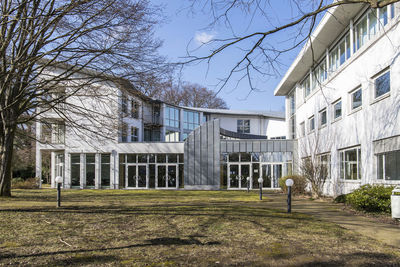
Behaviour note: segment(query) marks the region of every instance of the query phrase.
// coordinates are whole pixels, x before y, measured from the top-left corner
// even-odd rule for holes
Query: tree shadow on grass
[[[48,265],[55,266],[67,266],[74,265],[74,266],[78,265],[87,264],[91,263],[92,264],[96,263],[104,265],[106,263],[117,262],[121,260],[117,257],[112,255],[102,256],[104,255],[79,255],[74,257],[65,259],[60,259],[54,260]]]
[[[207,246],[218,245],[222,244],[218,241],[212,241],[203,243],[192,236],[190,236],[187,239],[171,237],[164,237],[145,240],[145,243],[141,244],[135,244],[124,246],[113,247],[92,249],[82,249],[62,251],[44,252],[39,253],[31,254],[18,255],[14,253],[11,253],[0,255],[0,259],[13,258],[26,258],[31,257],[52,256],[68,254],[73,253],[83,253],[94,252],[109,251],[125,249],[141,247],[158,246],[172,246],[170,245],[179,246],[192,245]]]

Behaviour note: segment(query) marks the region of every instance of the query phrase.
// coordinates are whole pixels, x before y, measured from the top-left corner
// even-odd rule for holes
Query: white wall
[[[300,133],[300,123],[304,121],[307,127],[308,118],[314,114],[317,128],[319,124],[319,111],[327,106],[328,113],[328,122],[326,127],[308,135],[306,126],[306,137],[299,137],[299,158],[305,156],[305,149],[308,143],[318,140],[319,146],[318,153],[330,152],[332,162],[332,179],[326,193],[337,194],[348,193],[362,184],[377,182],[376,163],[376,157],[373,152],[373,141],[392,136],[400,135],[400,64],[399,60],[400,46],[400,27],[397,20],[386,28],[387,33],[370,40],[334,73],[322,86],[322,90],[317,90],[303,100],[302,88],[296,87],[296,100],[297,108],[296,113],[297,137]],[[338,150],[361,144],[362,179],[358,181],[344,181],[339,176],[339,155]],[[373,77],[388,66],[390,69],[391,91],[386,97],[378,101],[374,100],[374,84]],[[358,86],[362,86],[362,108],[355,112],[350,111],[350,92]],[[342,100],[342,119],[333,122],[333,108],[332,103],[341,97]]]

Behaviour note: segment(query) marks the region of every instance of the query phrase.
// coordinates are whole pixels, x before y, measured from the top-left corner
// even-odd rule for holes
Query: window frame
[[[386,175],[387,167],[386,165],[387,161],[386,157],[387,157],[391,154],[396,154],[395,157],[395,161],[394,165],[397,166],[397,169],[400,169],[400,150],[395,150],[393,151],[389,151],[377,154],[376,157],[376,162],[377,176],[376,174],[377,181],[386,182],[396,183],[400,183],[400,175],[398,175],[399,179],[387,179],[388,176]],[[382,160],[381,167],[381,171],[380,168],[380,157]],[[396,169],[395,173],[399,173]]]
[[[137,127],[133,126],[131,126],[130,129],[130,142],[138,142],[139,140],[139,134],[138,134],[139,132]]]
[[[389,95],[390,95],[391,89],[391,81],[390,68],[387,68],[385,69],[373,77],[373,99],[376,100],[383,98]],[[377,80],[387,74],[389,75],[389,86],[388,91],[387,91],[382,94],[378,96],[377,95]]]
[[[328,114],[326,106],[324,109],[323,107],[323,109],[319,111],[319,128],[323,128],[323,127],[327,126],[328,122]],[[323,118],[322,114],[325,113],[325,123],[322,123],[322,118]]]
[[[342,98],[339,98],[339,99],[332,103],[332,114],[333,118],[331,119],[333,119],[332,123],[341,119],[343,115],[343,103]],[[340,116],[336,117],[336,105],[339,104],[340,102]]]
[[[309,117],[308,120],[308,132],[311,133],[315,131],[315,116],[313,115]],[[313,127],[311,130],[311,123],[312,122]]]
[[[251,120],[249,119],[237,119],[237,133],[246,134],[250,134],[251,130]],[[245,124],[246,121],[248,121],[248,133],[247,130],[247,126]]]
[[[361,152],[361,146],[357,146],[349,148],[338,150],[339,160],[339,179],[343,181],[361,181],[362,178],[361,173],[362,169]],[[353,151],[354,149],[356,152],[356,162],[355,160],[356,165],[357,175],[356,179],[347,179],[346,176],[346,172],[350,165],[346,165],[349,164],[354,164],[354,162],[348,161],[345,160],[346,156],[346,153],[349,153],[349,151]]]
[[[358,86],[353,90],[349,92],[350,99],[349,104],[350,102],[350,113],[356,112],[357,111],[361,109],[363,105],[363,91],[361,86]],[[354,95],[360,91],[361,95],[361,102],[359,106],[355,107],[354,106]]]

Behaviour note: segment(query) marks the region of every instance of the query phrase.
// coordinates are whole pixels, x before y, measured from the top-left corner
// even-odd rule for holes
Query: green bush
[[[372,185],[368,184],[362,186],[346,196],[346,203],[355,209],[368,212],[389,213],[391,212],[391,193],[394,187],[386,187],[382,185]]]
[[[307,183],[306,179],[302,176],[298,175],[289,175],[287,176],[281,177],[279,180],[279,185],[282,189],[284,193],[287,193],[287,187],[285,183],[287,179],[291,178],[294,182],[291,191],[293,195],[302,195],[306,194],[306,189]]]
[[[15,178],[13,178],[11,182],[11,185],[13,189],[34,189],[38,188],[38,179],[36,178],[29,178],[25,180],[19,177]]]

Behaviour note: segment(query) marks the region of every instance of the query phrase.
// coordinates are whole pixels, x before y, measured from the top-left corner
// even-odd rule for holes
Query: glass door
[[[157,178],[157,182],[156,187],[159,188],[166,188],[167,186],[167,180],[166,169],[166,165],[157,165],[157,175],[156,173]]]
[[[279,179],[281,178],[282,174],[282,164],[274,164],[273,167],[273,188],[279,188]]]
[[[146,188],[147,186],[147,166],[145,165],[138,165],[137,168],[137,184],[139,188]]]
[[[176,188],[177,186],[177,166],[175,165],[168,165],[167,182],[168,180],[168,188]]]
[[[127,165],[126,180],[126,187],[129,188],[135,188],[136,186],[136,165]]]
[[[262,172],[263,184],[263,188],[272,188],[272,178],[271,165],[269,164],[263,164],[262,167]]]
[[[247,188],[247,177],[250,177],[250,164],[241,164],[240,167],[240,188],[245,189]],[[250,181],[249,182],[250,184]]]
[[[237,164],[232,164],[228,165],[228,167],[229,171],[228,172],[229,174],[228,189],[231,188],[239,188],[239,165]]]

